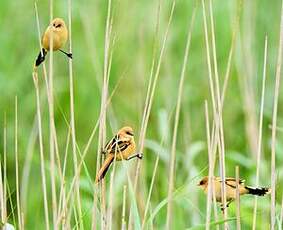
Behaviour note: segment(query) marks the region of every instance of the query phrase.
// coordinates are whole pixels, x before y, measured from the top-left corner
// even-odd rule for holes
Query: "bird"
[[[136,149],[136,147],[134,139],[134,132],[132,128],[128,126],[124,126],[126,127],[121,128],[117,133],[105,146],[101,153],[106,155],[106,158],[97,174],[96,179],[96,183],[98,183],[103,179],[107,172],[110,166],[113,162],[115,160],[119,161],[124,160],[128,160],[132,159],[136,157],[140,159],[142,159],[143,155],[142,153],[135,153]]]
[[[72,60],[72,54],[66,52],[61,49],[64,45],[66,42],[68,38],[68,31],[65,23],[63,19],[59,18],[56,18],[52,20],[50,24],[45,31],[42,37],[42,42],[41,40],[42,45],[42,49],[39,53],[35,63],[36,68],[37,67],[44,61],[48,51],[50,51],[51,47],[50,46],[50,42],[51,36],[53,39],[53,51],[57,51],[58,50],[63,53]]]
[[[271,189],[270,188],[262,187],[257,188],[245,185],[245,180],[240,179],[238,184],[239,194],[242,195],[249,194],[259,196],[263,196],[270,193]],[[227,202],[225,207],[229,207],[230,203],[236,199],[236,188],[237,182],[235,178],[230,177],[226,177],[225,179],[226,197]],[[217,202],[221,202],[222,201],[221,196],[221,183],[222,181],[220,177],[212,177],[212,181],[215,193],[216,200]],[[198,184],[203,191],[207,194],[208,190],[208,183],[209,177],[205,175]],[[221,209],[223,210],[223,206]]]

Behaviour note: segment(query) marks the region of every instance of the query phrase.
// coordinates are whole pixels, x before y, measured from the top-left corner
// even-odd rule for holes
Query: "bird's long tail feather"
[[[104,162],[101,167],[96,177],[96,183],[97,183],[101,182],[99,181],[103,179],[107,172],[110,166],[114,159],[114,155],[113,154],[109,154]]]
[[[260,196],[263,196],[270,193],[271,192],[270,188],[255,188],[247,186],[245,187],[248,191],[248,195],[249,194]]]
[[[35,65],[36,67],[40,65],[45,59],[46,53],[47,55],[47,51],[43,48],[42,47],[42,51],[40,51],[35,63]]]

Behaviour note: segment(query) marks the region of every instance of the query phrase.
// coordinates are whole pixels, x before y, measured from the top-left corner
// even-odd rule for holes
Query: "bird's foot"
[[[137,158],[142,159],[143,157],[143,153],[138,153],[137,156]]]
[[[143,154],[141,153],[137,153],[127,158],[126,160],[128,160],[132,159],[136,157],[140,159],[144,158],[143,157]]]
[[[72,58],[72,53],[68,53],[66,54],[71,60]]]
[[[227,202],[225,208],[222,203],[220,204],[221,210],[223,213],[225,209],[229,207],[230,202]]]

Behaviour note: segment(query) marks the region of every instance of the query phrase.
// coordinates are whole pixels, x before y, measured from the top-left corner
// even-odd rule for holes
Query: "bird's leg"
[[[68,53],[60,49],[58,50],[63,53],[71,59],[72,59],[72,53]]]
[[[143,157],[143,153],[137,153],[133,155],[128,157],[126,160],[130,160],[136,157],[140,159],[144,158]]]
[[[233,200],[231,200],[226,203],[226,207],[225,206],[224,208],[222,202],[220,205],[222,213],[223,212],[225,208],[228,208],[230,204]]]
[[[225,208],[224,208],[222,203],[220,205],[222,213],[223,212]]]
[[[226,204],[227,209],[228,208],[230,204],[233,200],[228,201]]]

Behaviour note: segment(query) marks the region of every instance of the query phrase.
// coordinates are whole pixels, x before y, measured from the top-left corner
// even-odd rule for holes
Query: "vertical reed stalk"
[[[19,169],[18,152],[18,110],[17,95],[15,98],[15,161],[16,179],[16,194],[17,206],[17,210],[18,224],[19,230],[23,229],[22,223],[21,212],[20,200],[19,175]]]
[[[4,161],[3,166],[4,175],[3,178],[3,191],[4,204],[3,215],[5,223],[7,220],[7,204],[6,206],[7,198],[7,126],[6,111],[4,114],[4,122],[3,139],[3,146],[4,150],[3,152],[4,158],[3,163]]]
[[[206,230],[209,230],[210,228],[211,209],[211,206],[213,198],[213,185],[212,181],[214,176],[214,158],[213,153],[214,153],[211,148],[212,147],[211,144],[210,139],[211,141],[210,132],[209,117],[208,106],[207,101],[205,101],[205,113],[207,140],[208,155],[209,165],[208,184],[207,200],[206,213]]]
[[[46,229],[49,230],[49,226],[48,207],[48,203],[46,183],[45,167],[43,141],[42,128],[41,117],[40,98],[38,82],[38,76],[36,72],[33,72],[33,77],[36,93],[37,114],[38,124],[38,135],[39,139],[40,155],[41,172],[42,184],[43,193],[44,205],[45,219]]]
[[[174,127],[173,134],[172,147],[171,145],[170,165],[169,180],[168,189],[168,204],[167,208],[166,229],[169,229],[168,230],[172,228],[173,208],[173,193],[174,187],[175,167],[176,149],[179,120],[181,105],[183,89],[184,82],[185,78],[185,74],[188,60],[189,51],[191,40],[192,31],[194,23],[196,11],[196,7],[195,5],[193,12],[191,22],[187,30],[188,32],[187,36],[186,45],[183,62],[180,78],[178,93],[177,104],[176,109]]]
[[[271,154],[271,201],[270,205],[271,211],[270,213],[271,217],[271,224],[270,226],[271,230],[275,230],[276,216],[276,199],[275,201],[276,195],[276,136],[277,128],[276,130],[277,122],[277,114],[278,106],[279,94],[280,84],[281,72],[282,58],[283,36],[283,2],[282,0],[281,12],[280,33],[277,62],[276,71],[275,87],[274,92],[273,110],[272,125],[272,133]]]
[[[145,223],[147,215],[148,209],[149,211],[150,201],[151,195],[153,190],[153,186],[155,181],[156,174],[159,161],[159,154],[156,158],[154,169],[152,174],[152,178],[150,186],[149,193],[146,204],[144,214],[143,216],[142,229],[145,229]]]
[[[76,141],[75,122],[74,99],[74,89],[73,74],[73,70],[72,59],[69,58],[69,75],[70,105],[70,120],[72,144],[73,158],[75,176],[77,173],[77,168],[78,170],[77,163]],[[80,229],[84,229],[84,227],[82,217],[82,211],[80,198],[79,177],[79,175],[75,181],[76,192],[75,192],[77,207],[78,208],[79,224]],[[72,53],[72,0],[68,0],[68,19],[69,49],[69,53]]]
[[[5,203],[4,198],[3,185],[4,183],[2,179],[3,178],[2,175],[2,162],[0,159],[0,202],[1,218],[1,223],[5,223],[4,220],[4,201]]]
[[[160,18],[161,0],[158,1],[156,19],[155,32],[153,48],[152,57],[151,67],[150,72],[149,81],[147,89],[146,98],[143,113],[141,127],[140,131],[139,140],[138,152],[143,152],[145,138],[147,126],[147,124],[151,107],[150,106],[150,100],[153,100],[150,96],[152,91],[156,89],[152,88],[152,84],[156,59],[156,57],[158,42],[157,38],[158,36],[160,24]],[[138,161],[136,170],[135,174],[134,191],[137,191],[138,177],[140,173],[140,161]],[[132,211],[130,208],[129,221],[129,225],[128,229],[131,230],[132,228],[132,224],[131,226],[132,220]]]
[[[53,85],[53,32],[51,29],[50,36],[50,40],[49,48],[50,46],[49,57],[49,75],[48,80],[49,80],[48,84],[49,90],[49,116],[50,120],[49,122],[50,128],[49,126],[50,132],[50,173],[51,181],[52,201],[52,207],[53,221],[54,229],[57,230],[58,228],[56,221],[57,219],[57,205],[56,190],[55,169],[55,153],[54,138],[55,140],[54,134],[55,130],[54,111],[54,106]],[[49,5],[50,23],[53,19],[53,0],[49,0]]]
[[[226,207],[226,198],[225,175],[225,158],[223,126],[221,105],[220,96],[219,80],[217,67],[216,50],[215,41],[214,28],[213,17],[212,4],[210,0],[209,4],[210,12],[210,18],[212,34],[213,59],[214,63],[215,78],[213,82],[212,75],[212,67],[210,59],[210,50],[207,25],[207,20],[206,11],[205,7],[204,0],[202,0],[203,16],[204,23],[205,39],[207,55],[207,59],[209,76],[209,81],[211,93],[213,108],[214,119],[215,125],[215,133],[213,141],[212,140],[213,145],[218,144],[220,162],[220,174],[222,182],[221,185],[221,191],[222,203],[223,207]],[[225,219],[227,219],[227,211],[228,210],[224,209],[223,214]],[[226,221],[224,224],[226,229],[229,227]],[[216,89],[216,94],[215,91],[214,86]],[[216,96],[216,102],[214,101]]]
[[[126,197],[127,191],[127,187],[128,186],[124,185],[123,190],[123,197],[122,212],[122,221],[121,228],[122,230],[126,230],[126,222],[125,218],[126,210],[126,199],[127,195]]]
[[[267,40],[267,36],[265,37],[264,54],[263,73],[262,87],[261,98],[260,115],[259,122],[259,126],[258,145],[257,156],[256,177],[256,181],[255,185],[258,186],[259,184],[260,164],[261,160],[262,144],[262,137],[263,117],[264,103],[265,93],[265,89],[266,75],[267,55],[267,46],[268,42]],[[257,202],[258,198],[259,197],[255,196],[254,204],[253,219],[253,230],[256,230],[257,209]]]
[[[239,186],[240,182],[239,173],[239,166],[236,166],[235,170],[236,176],[236,214],[237,230],[241,230],[240,215],[240,199]]]
[[[110,25],[111,17],[111,0],[108,0],[107,18],[106,20],[105,33],[104,56],[103,80],[101,102],[100,116],[99,123],[99,134],[97,154],[97,164],[96,171],[98,172],[100,164],[98,163],[102,160],[101,153],[101,149],[104,147],[106,139],[106,115],[108,88],[108,78],[109,56],[110,41],[111,33],[111,29]],[[103,229],[105,229],[107,225],[106,220],[106,211],[105,194],[106,196],[105,185],[106,187],[104,180],[102,180],[100,193],[101,195],[101,225]],[[92,220],[92,228],[95,229],[96,223],[96,213],[94,210]],[[94,209],[96,206],[96,202],[95,191],[94,194]]]

